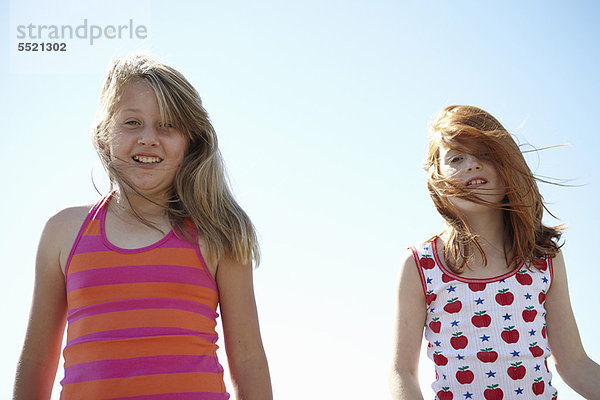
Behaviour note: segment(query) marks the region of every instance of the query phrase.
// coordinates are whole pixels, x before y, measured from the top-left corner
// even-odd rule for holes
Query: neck
[[[465,216],[465,220],[472,232],[478,236],[478,242],[485,253],[487,258],[502,258],[511,257],[508,253],[510,250],[510,243],[505,243],[505,230],[503,214],[503,210],[490,209],[485,212]],[[468,251],[479,261],[483,261],[479,252],[473,245]],[[448,242],[445,238],[443,242]]]
[[[478,235],[480,243],[482,246],[486,245],[490,247],[495,247],[501,249],[504,247],[505,233],[503,214],[502,210],[498,210],[494,209],[487,213],[483,213],[469,216],[465,219],[472,232]]]
[[[166,205],[168,201],[164,198],[146,198],[132,191],[127,191],[126,195],[120,190],[115,194],[113,203],[114,211],[123,217],[130,216],[134,218],[136,214],[150,222],[159,222],[163,221],[167,215]]]

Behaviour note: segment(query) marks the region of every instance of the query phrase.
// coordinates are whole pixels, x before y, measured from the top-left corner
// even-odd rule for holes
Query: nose
[[[467,155],[467,170],[471,172],[472,171],[477,171],[482,169],[482,165],[479,159],[476,157],[472,155]]]
[[[141,145],[153,146],[157,146],[159,144],[158,139],[158,133],[155,128],[150,126],[146,126],[140,133],[140,135],[138,138],[137,143]]]

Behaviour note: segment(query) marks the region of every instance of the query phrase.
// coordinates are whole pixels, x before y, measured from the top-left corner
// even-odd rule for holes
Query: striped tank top
[[[216,283],[206,266],[198,245],[177,237],[173,230],[153,245],[137,249],[122,249],[110,243],[106,237],[104,223],[109,195],[92,207],[79,232],[68,259],[65,272],[68,309],[67,343],[63,353],[65,370],[60,399],[97,399],[162,400],[181,399],[224,400],[229,398],[223,380],[223,369],[217,359],[216,309],[219,299]]]

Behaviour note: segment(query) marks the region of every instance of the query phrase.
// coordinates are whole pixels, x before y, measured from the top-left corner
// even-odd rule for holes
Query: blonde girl
[[[15,382],[14,399],[49,399],[59,357],[64,328],[67,321],[67,343],[64,349],[65,369],[61,399],[229,399],[223,380],[223,370],[216,356],[216,308],[220,306],[228,362],[237,399],[272,399],[268,366],[261,340],[252,282],[252,261],[258,262],[258,244],[252,223],[234,199],[227,184],[214,130],[197,92],[180,72],[146,55],[135,54],[112,61],[103,87],[92,141],[115,189],[94,205],[68,208],[49,219],[42,234],[37,255],[34,295],[29,324]]]

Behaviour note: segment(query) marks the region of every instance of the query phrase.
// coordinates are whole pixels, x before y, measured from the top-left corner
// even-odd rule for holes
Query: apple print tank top
[[[547,367],[547,358],[551,355],[547,342],[545,318],[545,298],[553,277],[552,262],[550,258],[541,261],[534,266],[520,265],[515,269],[498,277],[483,279],[466,278],[453,273],[440,262],[436,246],[436,238],[411,248],[420,276],[426,298],[427,310],[425,337],[428,342],[427,356],[435,363],[436,379],[432,386],[438,400],[461,399],[485,400],[516,399],[555,399],[558,393],[551,385],[551,374]]]

